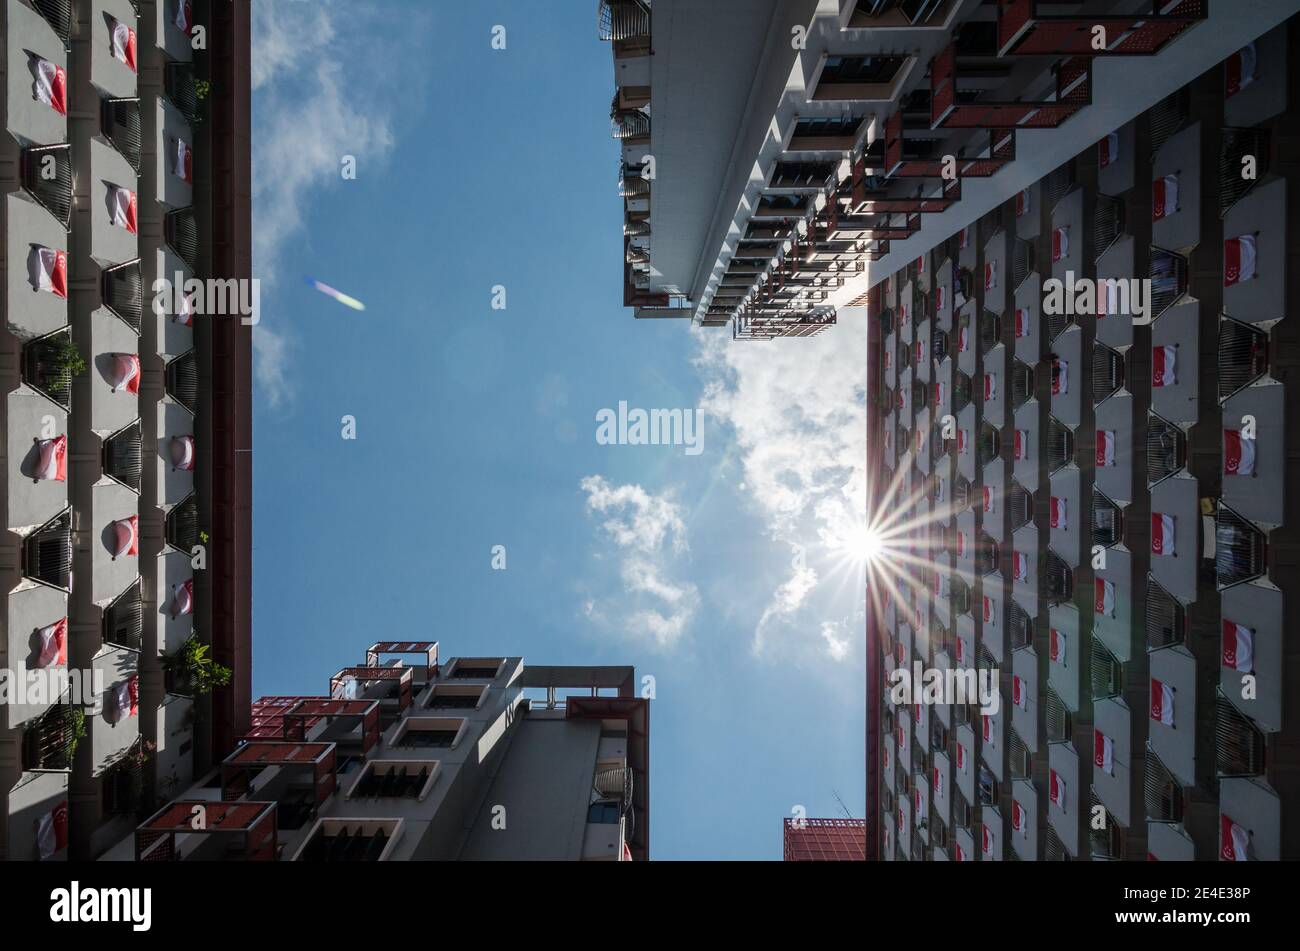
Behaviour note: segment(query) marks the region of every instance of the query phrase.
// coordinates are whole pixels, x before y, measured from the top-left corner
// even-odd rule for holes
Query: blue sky
[[[263,282],[261,323],[255,331],[254,694],[325,692],[329,675],[377,639],[437,638],[445,655],[520,654],[530,663],[631,664],[657,681],[650,719],[653,859],[780,859],[780,821],[800,804],[812,815],[842,815],[832,790],[862,815],[864,729],[861,571],[838,551],[862,511],[865,325],[848,315],[830,336],[779,343],[732,343],[728,331],[693,333],[686,321],[635,321],[621,305],[621,206],[616,187],[618,151],[609,134],[611,50],[595,38],[595,3],[254,0],[255,271]],[[598,445],[596,412],[625,400],[631,407],[704,409],[704,451],[688,457],[681,447]],[[367,303],[364,314],[349,310],[303,285],[309,274]],[[506,546],[507,570],[491,570],[491,546]],[[491,28],[505,25],[507,49],[491,50]],[[343,155],[357,157],[356,180],[339,175]],[[343,415],[356,417],[357,439],[341,438]],[[493,286],[505,285],[507,308],[491,309]]]

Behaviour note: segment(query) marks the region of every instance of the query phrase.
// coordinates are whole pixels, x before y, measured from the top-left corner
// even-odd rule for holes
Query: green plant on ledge
[[[76,749],[80,741],[87,735],[86,720],[84,710],[79,706],[73,706],[69,714],[70,734],[66,749],[66,756],[69,767],[73,761]]]
[[[224,687],[230,683],[232,675],[231,669],[215,662],[210,655],[210,646],[201,642],[197,634],[191,634],[175,654],[163,658],[163,665],[170,677],[175,692],[199,695],[208,693],[215,687]]]

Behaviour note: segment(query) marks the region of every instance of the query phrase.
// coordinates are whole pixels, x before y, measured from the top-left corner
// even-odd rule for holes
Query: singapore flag
[[[1017,551],[1013,553],[1013,567],[1015,580],[1019,582],[1024,582],[1028,580],[1029,576],[1029,560],[1025,553]]]
[[[996,623],[996,602],[988,596],[983,596],[983,619],[986,624],[992,624]]]
[[[68,621],[65,617],[37,631],[41,645],[36,666],[41,668],[67,663],[67,643]]]
[[[1014,830],[1019,833],[1022,837],[1027,836],[1027,820],[1025,810],[1017,800],[1012,800],[1012,825]]]
[[[1242,436],[1241,430],[1224,429],[1224,474],[1246,476],[1254,475],[1256,454],[1255,439]]]
[[[982,487],[983,503],[983,510],[987,513],[993,513],[995,510],[995,496],[992,487],[986,485]]]
[[[1150,684],[1151,694],[1150,719],[1170,727],[1174,727],[1174,689],[1156,678],[1151,678]]]
[[[1049,800],[1053,804],[1064,810],[1066,803],[1066,784],[1064,780],[1056,770],[1049,770]]]
[[[1240,672],[1250,673],[1253,669],[1253,642],[1254,630],[1225,618],[1222,622],[1222,665]]]
[[[1012,695],[1013,703],[1022,710],[1027,709],[1027,692],[1023,680],[1018,676],[1013,676],[1012,687]]]
[[[113,57],[121,62],[133,71],[136,71],[136,32],[124,23],[110,17],[111,41],[111,46]]]
[[[1173,556],[1175,552],[1175,521],[1174,516],[1162,513],[1151,513],[1151,555],[1164,555]]]
[[[988,261],[985,267],[985,290],[991,290],[997,288],[997,261]]]
[[[132,234],[137,234],[137,196],[133,191],[110,184],[109,189],[109,204],[111,211],[111,223],[115,226],[123,228]]]
[[[1094,729],[1094,765],[1109,775],[1114,775],[1114,744],[1112,739],[1104,734],[1100,730]]]
[[[1094,578],[1094,609],[1097,614],[1111,618],[1115,617],[1115,586],[1113,582],[1100,578]]]
[[[1172,385],[1176,383],[1176,377],[1175,364],[1178,346],[1152,346],[1152,387],[1163,387]]]
[[[1096,430],[1096,465],[1100,467],[1115,467],[1115,456],[1116,436],[1115,431],[1103,430]]]
[[[1024,338],[1028,336],[1030,332],[1028,312],[1026,308],[1017,308],[1015,311],[1015,338]]]
[[[48,481],[67,482],[67,435],[60,435],[49,439],[37,440],[38,460],[36,470],[33,476],[33,481]]]
[[[1255,79],[1258,59],[1255,44],[1252,42],[1229,57],[1225,65],[1225,98],[1234,96],[1251,83]]]
[[[1153,221],[1158,221],[1172,214],[1178,210],[1178,176],[1172,174],[1153,180],[1153,196],[1152,211]]]
[[[1050,647],[1050,657],[1052,661],[1064,665],[1065,661],[1065,657],[1066,635],[1057,629],[1053,628],[1050,631],[1049,643]]]
[[[192,160],[193,156],[192,147],[178,137],[175,141],[176,149],[173,173],[187,184],[192,184],[193,180],[192,171]]]
[[[36,76],[34,87],[34,98],[48,105],[62,116],[67,114],[67,76],[64,68],[42,58],[33,58],[33,66]]]
[[[1055,262],[1059,261],[1068,255],[1069,251],[1069,226],[1063,226],[1055,229],[1053,233],[1052,256],[1052,260]]]
[[[66,299],[68,294],[67,275],[67,252],[41,246],[33,246],[29,256],[29,261],[36,273],[38,290],[49,292]]]
[[[1224,241],[1224,286],[1229,287],[1253,278],[1255,274],[1256,258],[1256,239],[1254,235],[1242,235]]]
[[[1119,137],[1117,132],[1111,132],[1099,142],[1099,167],[1104,168],[1117,161],[1119,154]]]
[[[1221,817],[1221,856],[1224,861],[1248,861],[1249,831],[1224,813]]]
[[[1024,460],[1028,458],[1028,430],[1018,430],[1014,431],[1013,444],[1013,452],[1015,460]]]
[[[1062,497],[1056,497],[1054,496],[1050,498],[1050,527],[1054,529],[1065,530],[1068,528],[1067,508],[1067,500]]]

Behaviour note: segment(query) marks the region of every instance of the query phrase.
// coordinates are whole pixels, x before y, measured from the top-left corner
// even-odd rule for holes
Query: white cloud
[[[807,549],[810,561],[820,557],[830,562],[861,529],[865,519],[866,317],[861,310],[840,310],[840,325],[814,338],[743,344],[721,335],[701,332],[698,362],[705,384],[703,407],[710,417],[730,425],[747,495],[781,551],[792,545]],[[777,586],[756,624],[753,649],[761,654],[778,635],[784,647],[798,645],[824,650],[834,659],[844,659],[851,644],[825,616],[843,617],[846,596],[859,603],[863,597],[861,586],[828,569],[819,572],[798,559],[791,574]]]
[[[340,174],[342,157],[352,154],[363,171],[373,173],[395,144],[393,89],[418,89],[413,77],[400,75],[404,69],[414,75],[418,61],[404,52],[421,30],[392,31],[389,12],[360,4],[323,0],[313,3],[285,3],[278,0],[260,0],[252,6],[252,60],[254,161],[253,174],[254,262],[256,274],[268,290],[280,275],[280,256],[291,241],[300,238],[304,223],[303,211],[317,198],[314,193],[346,186]],[[257,384],[270,405],[281,406],[292,398],[291,354],[294,348],[292,332],[282,325],[273,327],[274,313],[263,313],[253,332]]]
[[[588,598],[582,612],[597,625],[641,637],[656,649],[671,649],[686,633],[701,603],[697,587],[691,582],[671,578],[672,563],[689,550],[681,509],[668,493],[655,496],[636,484],[612,485],[599,475],[585,477],[579,484],[587,496],[587,511],[604,518],[599,527],[613,545],[619,560],[618,577],[625,595],[615,605]]]

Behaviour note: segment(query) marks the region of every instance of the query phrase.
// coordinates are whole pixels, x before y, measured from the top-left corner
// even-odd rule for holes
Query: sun
[[[846,553],[855,563],[865,565],[878,559],[884,554],[886,546],[883,536],[877,530],[868,527],[857,530],[845,546]]]

